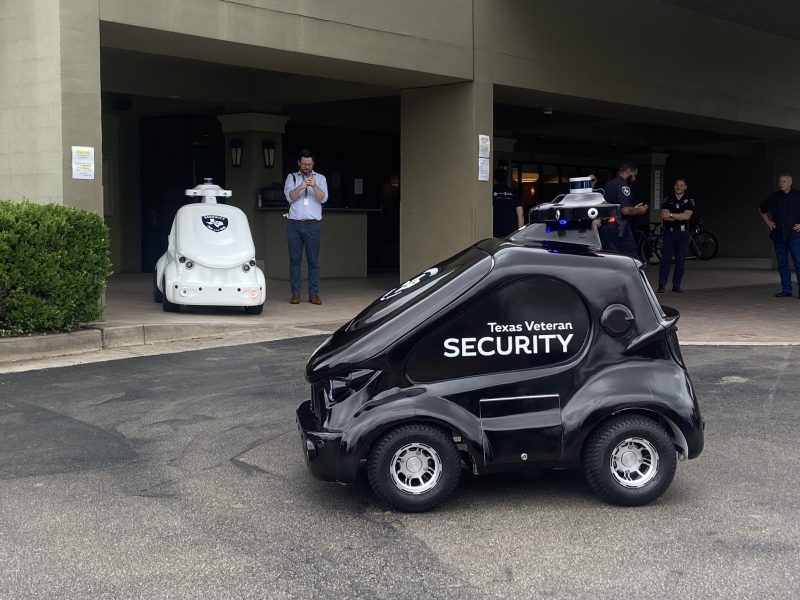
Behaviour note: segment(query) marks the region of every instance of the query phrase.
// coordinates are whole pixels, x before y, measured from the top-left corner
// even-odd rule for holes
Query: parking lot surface
[[[696,460],[679,463],[674,484],[655,504],[637,508],[612,508],[591,494],[578,471],[532,472],[521,475],[474,477],[466,472],[454,497],[435,512],[413,515],[394,513],[377,503],[366,484],[347,487],[315,480],[306,470],[294,421],[294,407],[309,395],[302,373],[306,358],[323,339],[318,336],[61,368],[0,375],[0,598],[8,598],[422,598],[788,598],[800,594],[796,565],[800,559],[800,459],[797,364],[800,352],[797,346],[753,347],[692,346],[683,348],[707,423],[705,452]]]

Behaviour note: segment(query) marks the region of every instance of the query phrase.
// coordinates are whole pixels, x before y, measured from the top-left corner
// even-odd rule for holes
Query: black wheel
[[[384,503],[403,512],[422,512],[433,508],[447,499],[457,486],[461,473],[461,462],[459,453],[450,435],[437,427],[424,424],[408,424],[392,430],[376,441],[370,453],[367,465],[367,475],[374,493]]]
[[[660,262],[663,245],[661,238],[649,237],[644,240],[641,247],[640,254],[641,261],[648,265]]]
[[[610,503],[621,506],[636,506],[648,503],[659,497],[669,486],[674,476],[677,463],[676,451],[670,435],[660,424],[648,418],[637,415],[615,417],[602,424],[590,435],[583,449],[583,465],[585,478],[595,493]]]
[[[156,282],[157,272],[154,272],[153,279],[153,301],[160,304],[163,300],[163,295],[161,291],[158,287]]]
[[[163,294],[162,307],[164,312],[180,312],[180,305],[173,303],[167,299],[166,294]],[[165,284],[166,286],[165,280],[162,280],[162,289],[166,290]]]
[[[718,242],[715,236],[709,232],[705,231],[701,231],[690,238],[690,249],[693,255],[700,260],[709,260],[716,256],[718,249]]]
[[[258,315],[262,313],[264,304],[262,302],[262,304],[254,306],[245,306],[244,309],[246,314],[249,314]]]

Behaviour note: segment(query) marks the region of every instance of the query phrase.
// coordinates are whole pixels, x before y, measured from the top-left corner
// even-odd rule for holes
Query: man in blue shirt
[[[779,176],[779,190],[771,194],[760,205],[761,216],[770,231],[770,237],[773,241],[781,282],[782,290],[774,295],[778,297],[792,297],[791,273],[787,256],[791,253],[795,268],[799,288],[800,286],[800,191],[793,189],[792,184],[793,180],[791,174],[785,173]]]
[[[309,302],[320,306],[319,285],[320,224],[322,217],[322,205],[328,200],[328,190],[326,177],[314,171],[314,156],[309,150],[305,149],[300,152],[298,159],[298,171],[287,176],[284,188],[284,193],[289,205],[287,232],[290,266],[291,304],[300,304],[301,262],[304,247],[308,266],[308,282]]]

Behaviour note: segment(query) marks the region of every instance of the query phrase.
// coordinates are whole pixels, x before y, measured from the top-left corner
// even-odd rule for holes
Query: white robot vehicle
[[[201,198],[201,202],[185,205],[178,210],[168,237],[168,249],[157,261],[153,283],[153,300],[161,303],[165,312],[178,312],[181,306],[242,306],[247,314],[261,314],[266,296],[266,283],[262,270],[256,266],[254,245],[247,217],[238,207],[217,203],[216,197],[230,197],[233,192],[221,188],[206,178],[204,183],[185,191],[186,196]]]

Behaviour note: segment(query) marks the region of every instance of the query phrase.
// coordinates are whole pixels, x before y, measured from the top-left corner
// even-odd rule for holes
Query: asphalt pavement
[[[323,338],[316,336],[0,375],[0,598],[269,598],[458,599],[487,598],[788,598],[800,595],[800,521],[800,484],[796,366],[800,349],[795,346],[690,346],[683,349],[707,422],[705,451],[696,460],[681,462],[671,488],[654,504],[636,509],[607,506],[590,493],[579,472],[570,470],[484,477],[465,474],[452,500],[431,513],[408,515],[389,511],[377,502],[366,485],[344,486],[314,480],[305,468],[292,412],[309,393],[303,378],[304,361]]]

